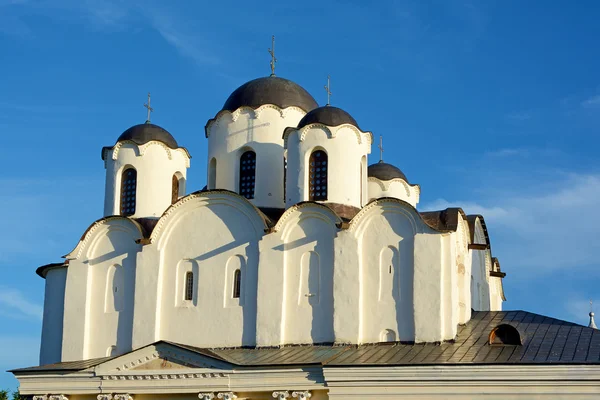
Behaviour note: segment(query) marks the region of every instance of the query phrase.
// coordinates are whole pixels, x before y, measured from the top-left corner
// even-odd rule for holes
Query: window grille
[[[185,278],[185,295],[184,299],[187,300],[192,300],[193,296],[194,283],[194,279],[193,272],[187,272]]]
[[[135,214],[136,208],[136,196],[137,176],[137,172],[134,168],[129,168],[123,171],[121,179],[121,202],[120,207],[121,215],[126,216]]]
[[[253,151],[247,151],[242,154],[240,159],[239,188],[239,193],[243,196],[248,199],[254,199],[255,187],[256,163],[256,153]]]
[[[327,200],[327,188],[328,182],[327,178],[328,172],[328,157],[326,152],[322,150],[317,150],[312,153],[310,157],[309,190],[309,200],[313,201],[322,200]]]

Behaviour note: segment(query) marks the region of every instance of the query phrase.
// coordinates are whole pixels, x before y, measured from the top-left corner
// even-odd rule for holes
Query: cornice
[[[288,139],[291,134],[298,133],[300,142],[304,141],[308,132],[314,129],[320,129],[325,132],[328,138],[331,139],[336,138],[339,131],[348,128],[355,134],[359,145],[365,142],[369,145],[373,143],[373,134],[370,132],[363,132],[355,126],[351,124],[343,124],[333,127],[328,126],[320,123],[314,123],[305,126],[298,130],[298,129],[291,127],[284,130],[283,138],[284,140],[284,149],[288,149]]]
[[[277,111],[281,118],[285,118],[290,111],[297,111],[304,115],[307,113],[301,108],[296,106],[292,106],[284,108],[280,108],[279,106],[272,104],[266,104],[256,108],[246,106],[242,106],[233,111],[226,110],[222,110],[213,118],[208,120],[205,126],[205,137],[210,138],[210,131],[214,128],[220,126],[221,122],[224,117],[229,116],[235,122],[243,112],[247,112],[251,114],[252,118],[259,119],[263,111],[267,109],[272,109]]]
[[[104,147],[102,153],[102,158],[106,161],[109,155],[112,160],[117,160],[121,148],[126,144],[130,144],[135,146],[140,156],[143,156],[149,147],[154,146],[158,146],[164,149],[169,160],[173,160],[173,152],[181,153],[186,161],[186,167],[189,168],[191,156],[186,148],[182,147],[173,149],[169,147],[164,143],[160,141],[154,140],[149,141],[141,145],[131,140],[118,141],[113,147]]]

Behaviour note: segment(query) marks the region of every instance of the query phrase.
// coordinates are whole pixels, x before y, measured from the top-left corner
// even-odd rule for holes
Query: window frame
[[[131,166],[127,166],[122,170],[121,175],[120,188],[119,195],[120,199],[119,206],[119,214],[123,216],[130,216],[135,214],[137,206],[137,189],[138,177],[137,170]],[[134,173],[133,178],[126,176],[130,171]],[[128,191],[126,185],[132,185],[133,187],[131,191],[131,187]],[[132,194],[123,195],[126,191],[133,192]],[[130,204],[134,204],[131,206],[125,206],[125,204]],[[131,178],[134,182],[129,182]]]
[[[308,160],[308,181],[307,179],[308,197],[309,201],[328,201],[329,183],[329,165],[328,154],[323,148],[315,148],[310,154]],[[319,188],[318,197],[315,193],[317,186]],[[325,176],[316,176],[318,173]],[[325,181],[324,187],[321,181]],[[314,160],[319,156],[319,160]],[[325,156],[321,158],[320,154]],[[311,176],[314,172],[315,176]],[[317,163],[321,163],[318,166]],[[324,168],[324,171],[320,170]]]
[[[256,192],[256,167],[257,159],[256,152],[252,149],[247,149],[239,156],[238,181],[238,193],[242,196],[249,200],[254,199]]]

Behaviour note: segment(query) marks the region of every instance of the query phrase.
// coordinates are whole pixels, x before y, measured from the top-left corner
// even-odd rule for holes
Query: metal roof
[[[472,312],[472,318],[467,324],[460,326],[455,340],[450,342],[421,344],[407,343],[358,345],[294,345],[272,348],[241,348],[207,349],[169,342],[164,342],[184,349],[240,367],[290,366],[295,365],[352,366],[378,366],[474,364],[600,364],[600,330],[595,329],[525,311],[499,311],[497,312]],[[12,372],[76,371],[96,366],[110,359],[110,357],[90,360],[60,363],[38,367],[19,369]],[[490,331],[502,324],[511,325],[517,329],[521,338],[522,345],[492,345],[488,344]]]

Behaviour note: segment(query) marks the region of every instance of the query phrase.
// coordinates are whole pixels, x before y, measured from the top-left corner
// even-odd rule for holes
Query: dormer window
[[[314,201],[318,201],[327,200],[328,182],[327,176],[328,174],[328,157],[326,152],[322,150],[312,151],[309,161],[310,168],[309,171],[309,200]]]
[[[121,215],[125,216],[129,216],[135,214],[136,208],[136,199],[137,177],[137,171],[133,168],[128,168],[123,171],[121,178],[121,196],[120,211]]]
[[[239,182],[239,193],[243,196],[248,199],[254,199],[255,186],[256,164],[256,153],[250,150],[243,153],[240,159]]]
[[[501,324],[492,330],[489,335],[489,345],[521,345],[522,343],[520,335],[518,331],[514,326],[506,324]]]

